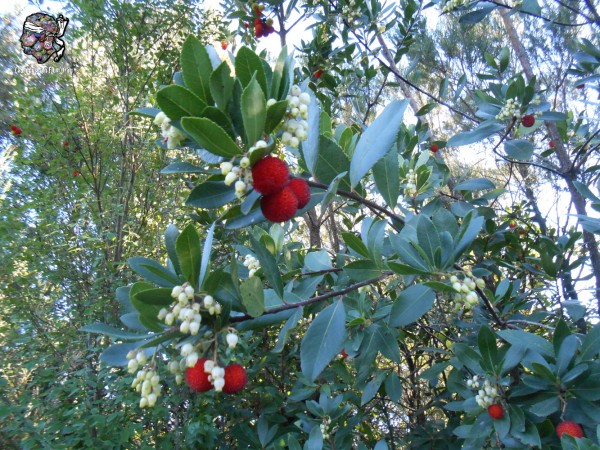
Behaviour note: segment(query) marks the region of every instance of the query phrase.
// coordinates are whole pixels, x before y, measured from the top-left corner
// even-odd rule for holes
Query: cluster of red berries
[[[239,363],[233,363],[224,368],[224,384],[221,391],[227,394],[233,394],[242,391],[246,385],[248,380],[247,374],[244,368]],[[209,378],[209,373],[205,371],[206,358],[200,358],[194,366],[186,369],[186,381],[190,388],[198,392],[207,392],[213,388],[213,384]]]
[[[286,164],[278,158],[271,156],[267,156],[258,161],[252,168],[253,189],[263,195],[261,202],[261,209],[265,217],[272,222],[282,222],[291,219],[295,214],[297,210],[307,205],[310,199],[310,191],[307,181],[301,178],[290,178],[289,170]]]
[[[256,38],[265,37],[274,32],[275,30],[272,25],[273,25],[273,19],[267,19],[263,16],[263,12],[265,8],[264,4],[252,3],[252,9],[256,18],[254,21],[254,33]]]
[[[22,134],[22,130],[19,127],[12,125],[8,127],[10,128],[12,134],[18,137]]]

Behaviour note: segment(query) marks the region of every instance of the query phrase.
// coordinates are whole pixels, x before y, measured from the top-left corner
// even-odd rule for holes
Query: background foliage
[[[0,279],[2,358],[0,365],[0,447],[11,448],[598,448],[600,415],[599,311],[600,289],[598,154],[599,15],[593,2],[464,2],[291,1],[266,3],[265,16],[273,19],[277,34],[256,40],[251,3],[224,2],[224,16],[201,11],[201,5],[184,1],[113,2],[70,1],[63,12],[70,18],[68,52],[60,64],[65,72],[40,75],[14,70],[28,63],[19,52],[20,18],[5,17],[0,63],[11,77],[1,82],[2,164]],[[157,364],[166,387],[155,408],[140,409],[118,346],[146,333],[147,321],[122,322],[124,313],[155,319],[144,302],[131,304],[125,287],[142,279],[169,288],[176,280],[197,283],[199,272],[206,273],[202,287],[225,305],[225,315],[210,325],[236,327],[241,344],[223,357],[246,366],[251,381],[239,395],[197,394],[173,381],[164,364]],[[240,156],[264,131],[298,176],[311,177],[312,202],[294,221],[279,225],[263,222],[256,205],[237,206],[218,169],[219,156]],[[189,138],[184,147],[170,150],[157,140],[159,133],[149,119],[128,112],[155,106],[171,115],[191,103],[169,86],[174,82],[195,91],[179,53],[189,51],[190,34],[199,38],[193,56],[202,60],[206,43],[210,64],[200,65],[210,78],[219,59],[229,59],[241,86],[201,98],[223,111],[186,110],[180,125]],[[309,137],[299,150],[283,149],[277,133],[251,106],[269,98],[284,99],[292,82],[312,91]],[[475,375],[496,385],[506,417],[495,421],[475,402],[477,392],[466,384]],[[475,307],[464,308],[452,285],[451,276],[481,278]],[[581,423],[586,439],[557,438],[553,428],[563,419]],[[249,281],[241,260],[248,253],[261,260],[260,283]],[[200,244],[168,252],[176,232],[171,223]],[[181,258],[185,252],[203,253],[203,262],[187,267]],[[135,256],[155,259],[164,268],[150,273]],[[179,354],[165,342],[157,348],[157,361]],[[497,118],[510,98],[519,104],[514,116]],[[256,55],[265,41],[280,48],[273,55]],[[531,129],[519,124],[524,113],[537,116]],[[294,34],[306,29],[291,58]],[[10,134],[9,124],[24,130],[20,138]],[[283,77],[279,88],[267,66]],[[221,127],[206,129],[206,116]],[[234,147],[221,144],[228,132]],[[244,104],[244,94],[256,101]]]

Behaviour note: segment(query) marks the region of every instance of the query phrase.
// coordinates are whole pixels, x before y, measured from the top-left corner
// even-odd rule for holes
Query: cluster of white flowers
[[[235,165],[231,162],[222,162],[220,165],[221,173],[226,176],[224,182],[228,187],[235,182],[235,189],[237,198],[240,198],[244,196],[247,190],[249,190],[252,185],[252,174],[249,168],[250,164],[250,160],[246,155],[240,159],[239,166]],[[267,145],[265,141],[258,141],[264,143],[264,148]],[[255,148],[254,146],[251,150]]]
[[[468,378],[466,383],[468,387],[474,389],[478,389],[480,385],[478,380],[478,376],[476,375],[469,379]]]
[[[155,406],[157,399],[161,392],[162,388],[159,375],[152,369],[142,369],[137,372],[137,374],[131,386],[136,392],[141,393],[141,397],[139,405],[142,408]]]
[[[213,385],[216,392],[221,392],[225,384],[224,375],[225,377],[225,372],[224,368],[220,367],[212,360],[207,360],[204,365],[204,369],[205,373],[209,374],[208,379]]]
[[[478,393],[475,398],[478,405],[483,408],[486,408],[495,403],[498,396],[498,392],[497,387],[492,385],[490,381],[486,378],[484,382],[483,388],[478,390]],[[479,387],[479,383],[477,382],[477,386],[472,386],[473,389],[477,389]]]
[[[331,422],[331,420],[329,416],[325,416],[326,417],[323,417],[322,422],[320,425],[320,429],[323,437],[323,441],[329,439],[330,435],[329,434],[329,429]]]
[[[347,20],[348,24],[352,26],[353,25],[359,25],[360,23],[359,19],[363,15],[359,7],[357,7],[355,0],[350,0],[348,4],[342,7],[342,18]]]
[[[155,125],[161,126],[161,133],[164,142],[166,142],[168,149],[173,149],[179,146],[186,138],[184,134],[179,130],[175,127],[171,125],[171,119],[168,118],[165,113],[161,111],[155,117],[153,121]]]
[[[249,277],[253,277],[256,272],[260,269],[260,264],[258,260],[259,259],[257,259],[251,255],[246,255],[244,260],[243,265],[249,269]]]
[[[283,125],[283,132],[281,138],[283,144],[295,148],[299,147],[299,143],[306,140],[308,135],[308,106],[311,101],[310,95],[306,92],[302,92],[297,85],[293,85],[287,98],[288,104],[285,117],[287,117]],[[275,99],[269,99],[268,104],[273,103]]]
[[[442,9],[442,12],[448,12],[458,8],[462,6],[468,6],[470,2],[470,0],[449,0],[444,6]]]
[[[485,288],[485,283],[483,279],[474,277],[469,270],[462,281],[457,276],[452,275],[450,279],[453,288],[456,292],[455,296],[456,304],[456,309],[463,307],[468,310],[478,303],[478,297],[476,291],[477,286],[481,289]]]
[[[182,357],[182,361],[185,361],[185,365],[183,362],[180,362],[180,366],[183,365],[186,367],[194,367],[197,362],[199,358],[199,354],[195,350],[194,346],[190,343],[187,343],[182,346],[180,350],[180,354]]]
[[[520,113],[521,106],[517,100],[513,99],[508,99],[505,104],[500,111],[496,116],[496,119],[501,120],[505,120],[510,119],[516,116]]]
[[[187,283],[181,286],[175,286],[172,291],[171,295],[175,300],[171,305],[169,309],[163,307],[158,314],[158,319],[170,326],[177,320],[181,320],[180,327],[180,332],[184,334],[189,334],[193,335],[197,334],[201,324],[202,319],[200,313],[201,304],[194,302],[194,288]]]
[[[132,374],[136,372],[140,366],[144,366],[147,361],[147,357],[144,350],[133,350],[128,352],[127,356],[128,362],[128,372]]]
[[[406,185],[404,189],[405,196],[412,196],[416,195],[417,191],[417,176],[414,170],[410,169],[407,175],[406,181]]]

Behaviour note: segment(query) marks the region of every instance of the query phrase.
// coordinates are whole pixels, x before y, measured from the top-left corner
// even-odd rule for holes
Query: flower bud
[[[155,406],[157,400],[157,396],[155,393],[151,393],[146,397],[147,399],[147,403],[149,407],[151,407]]]
[[[185,343],[181,348],[181,356],[185,357],[189,355],[193,352],[193,348],[192,344],[188,343]]]
[[[175,378],[177,386],[178,385],[179,385],[183,383],[183,376],[181,374],[177,374]]]
[[[186,293],[185,292],[181,292],[178,297],[178,301],[181,303],[187,303],[188,297]]]
[[[227,174],[224,181],[225,185],[229,186],[237,179],[237,175],[235,173],[231,172]]]
[[[231,162],[222,162],[220,165],[220,167],[222,175],[226,175],[230,173],[232,169],[233,166]]]
[[[186,357],[186,364],[188,368],[194,367],[196,364],[199,358],[199,356],[197,352],[194,352],[192,353]]]
[[[185,287],[184,291],[188,299],[192,299],[194,296],[194,288],[190,285],[189,285]]]
[[[212,373],[212,371],[215,366],[215,364],[213,360],[206,360],[204,364],[204,372],[207,373]]]
[[[235,184],[235,191],[240,193],[244,193],[246,189],[246,185],[244,181],[238,180]]]
[[[299,101],[300,103],[305,105],[309,105],[311,101],[310,95],[308,93],[304,92],[302,92],[299,96]]]
[[[228,345],[231,349],[235,348],[238,342],[238,338],[237,334],[233,333],[228,333],[226,337],[226,340]]]
[[[206,295],[203,300],[204,307],[207,308],[211,307],[214,303],[214,298],[210,295]]]
[[[200,327],[200,323],[197,321],[192,321],[189,326],[189,333],[192,335],[196,335],[198,332]]]
[[[174,323],[175,317],[173,313],[168,313],[165,318],[165,322],[167,325],[171,325]]]
[[[138,368],[139,367],[138,363],[136,359],[130,359],[128,363],[128,372],[133,374]]]
[[[266,148],[267,146],[267,142],[263,140],[260,140],[255,143],[256,148]]]
[[[147,361],[147,357],[144,351],[139,351],[136,356],[137,363],[138,362],[140,365],[144,365]]]
[[[248,157],[242,157],[240,161],[240,167],[245,168],[246,168],[250,165],[250,161]]]
[[[224,378],[218,378],[213,381],[213,385],[216,392],[221,392],[225,384],[225,382]]]
[[[186,334],[189,332],[189,328],[190,322],[186,320],[184,320],[180,325],[180,332],[184,334]]]

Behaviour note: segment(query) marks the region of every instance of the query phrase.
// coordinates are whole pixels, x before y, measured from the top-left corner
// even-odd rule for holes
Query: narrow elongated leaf
[[[393,148],[381,159],[373,166],[373,175],[377,189],[390,209],[394,209],[396,206],[399,194],[400,181],[399,178],[399,171],[398,154],[395,147],[391,147]]]
[[[368,171],[387,153],[395,141],[402,122],[403,115],[408,105],[408,99],[394,101],[390,103],[361,136],[354,151],[350,165],[350,184],[354,188]]]
[[[172,289],[168,288],[157,288],[155,289],[149,289],[143,290],[134,294],[135,299],[147,305],[153,305],[168,306],[173,302],[173,298],[171,296]]]
[[[469,191],[482,190],[495,189],[494,183],[488,179],[484,178],[477,178],[475,179],[471,179],[463,181],[455,185],[454,188],[455,191]]]
[[[266,119],[266,104],[265,95],[254,77],[251,82],[246,86],[242,94],[241,100],[242,110],[242,116],[248,145],[252,145],[260,139],[263,133]]]
[[[303,313],[303,307],[299,307],[295,309],[293,314],[288,319],[282,328],[279,334],[276,346],[272,350],[273,353],[280,353],[283,349],[290,333],[296,326],[299,321],[302,317]]]
[[[441,243],[439,234],[433,222],[427,217],[422,215],[418,217],[417,226],[417,237],[419,245],[425,252],[429,260],[435,267],[435,256],[436,252],[441,251]]]
[[[380,370],[367,384],[364,389],[361,398],[361,407],[367,403],[372,400],[377,393],[386,376],[386,373]]]
[[[281,85],[282,79],[285,75],[284,70],[286,64],[287,56],[287,46],[284,46],[281,50],[274,68],[272,76],[269,94],[269,98],[273,98],[278,99],[279,90]]]
[[[102,323],[95,323],[80,328],[79,331],[105,335],[116,339],[133,340],[138,340],[148,338],[148,334],[143,334],[133,333],[121,330],[112,326]]]
[[[177,274],[181,274],[182,273],[176,251],[176,240],[180,233],[176,226],[174,224],[170,224],[166,229],[164,238],[168,256]]]
[[[582,344],[581,351],[579,355],[579,360],[584,361],[589,359],[593,359],[600,351],[600,324],[596,324],[588,333],[585,337]]]
[[[448,146],[461,146],[474,143],[484,139],[505,128],[505,125],[495,120],[490,120],[481,123],[477,128],[469,131],[459,133],[448,140]]]
[[[140,257],[133,257],[128,259],[128,263],[131,268],[145,279],[160,286],[167,287],[172,287],[180,283],[180,281],[176,274],[173,273],[157,262],[148,258]]]
[[[287,109],[287,101],[280,101],[268,107],[267,112],[266,119],[264,127],[264,133],[269,134],[274,131],[281,122],[284,116]]]
[[[265,72],[261,60],[252,50],[247,47],[241,47],[238,52],[235,59],[235,74],[245,88],[251,81],[255,75],[257,81],[265,96],[269,92],[267,88],[267,82]]]
[[[175,162],[177,163],[172,163],[162,169],[160,173],[163,174],[186,173],[208,173],[208,171],[192,164],[187,162]]]
[[[156,100],[162,111],[172,120],[178,120],[183,117],[196,116],[201,116],[203,110],[207,106],[205,102],[189,90],[183,87],[175,85],[170,85],[159,90],[156,95]]]
[[[435,298],[435,292],[426,286],[417,284],[409,287],[401,293],[393,304],[390,314],[389,323],[391,326],[400,327],[408,325],[416,321],[429,311],[433,305]]]
[[[186,279],[193,287],[198,288],[197,282],[199,278],[201,259],[201,250],[199,236],[194,226],[190,224],[183,230],[177,239],[176,244],[176,249],[177,253],[183,273]]]
[[[231,98],[233,89],[234,81],[230,74],[230,69],[226,62],[222,62],[214,71],[211,75],[209,81],[210,92],[216,103],[219,108],[224,111],[227,111],[228,103]]]
[[[524,346],[528,349],[539,353],[545,356],[550,356],[554,354],[552,344],[542,337],[537,335],[520,330],[503,330],[496,332],[500,337],[510,343],[511,345]]]
[[[283,298],[283,283],[277,262],[271,253],[259,242],[252,236],[250,236],[250,240],[261,265],[263,272],[274,290],[280,298]]]
[[[243,153],[232,138],[228,135],[226,131],[217,124],[211,120],[206,118],[189,117],[185,117],[180,121],[184,129],[198,144],[211,153],[220,156],[229,157],[241,155]]]
[[[495,366],[498,359],[497,356],[497,350],[496,337],[489,327],[483,325],[478,335],[478,345],[482,358],[482,366],[485,370],[490,371],[495,373]]]
[[[342,300],[338,300],[320,312],[310,325],[302,341],[300,354],[301,358],[301,368],[302,372],[311,382],[315,380],[333,358],[339,354],[346,339],[345,318],[345,313]]]
[[[195,36],[189,35],[183,44],[181,56],[181,66],[183,79],[187,87],[207,104],[213,104],[209,83],[212,71],[212,66],[208,52]]]
[[[214,230],[216,222],[213,223],[208,231],[204,244],[201,261],[200,273],[199,278],[198,285],[203,286],[206,275],[209,271],[210,265],[210,259],[212,251],[212,245],[214,233]]]
[[[314,94],[311,90],[306,90],[311,98],[311,102],[308,106],[308,121],[307,139],[301,145],[302,153],[310,174],[316,176],[317,160],[319,152],[321,128],[320,119],[320,115],[321,115],[319,103]]]

